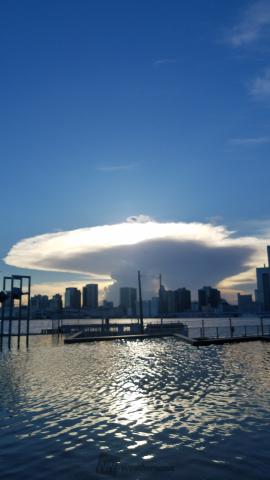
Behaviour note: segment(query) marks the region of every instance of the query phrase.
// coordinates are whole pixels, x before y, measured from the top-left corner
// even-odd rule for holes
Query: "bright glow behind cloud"
[[[159,223],[146,216],[131,217],[124,223],[79,229],[71,231],[46,234],[22,240],[12,247],[4,260],[8,264],[16,267],[41,270],[69,272],[94,275],[104,282],[114,279],[121,285],[131,285],[136,276],[136,270],[140,269],[148,276],[162,272],[164,277],[164,282],[170,289],[185,285],[193,290],[204,284],[221,284],[224,289],[234,288],[253,281],[255,276],[249,270],[262,261],[265,256],[265,240],[253,237],[238,237],[224,226],[215,226],[211,224],[175,222]],[[149,282],[145,286],[149,294],[153,293],[153,284]]]

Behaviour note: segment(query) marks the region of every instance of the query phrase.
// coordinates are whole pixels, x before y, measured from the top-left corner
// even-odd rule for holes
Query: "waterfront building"
[[[143,316],[146,317],[150,317],[152,316],[151,307],[151,300],[143,300],[142,303]],[[136,313],[138,317],[140,314],[140,306],[139,302],[136,302]]]
[[[103,300],[103,308],[108,309],[113,309],[114,307],[113,301]]]
[[[267,246],[268,267],[264,266],[265,267],[260,267],[256,269],[257,287],[255,291],[255,299],[258,305],[260,311],[265,312],[270,312],[270,246]]]
[[[129,316],[136,315],[136,309],[137,293],[137,289],[132,287],[121,287],[120,290],[120,305],[119,305],[124,314]]]
[[[65,289],[65,308],[70,309],[77,309],[77,310],[81,308],[81,291],[74,287],[70,287]]]
[[[63,304],[62,297],[60,294],[55,294],[49,301],[49,308],[51,312],[57,313],[61,312],[63,308]]]
[[[199,310],[199,303],[196,301],[192,301],[191,304],[191,311],[194,312],[198,312]]]
[[[176,290],[167,290],[161,285],[159,292],[159,298],[160,314],[173,314],[191,310],[191,292],[185,288],[180,288]]]
[[[176,312],[183,312],[191,310],[191,293],[188,289],[184,288],[180,288],[175,291],[175,302]]]
[[[171,290],[169,290],[166,292],[167,300],[167,313],[171,314],[176,312],[176,303],[175,292]]]
[[[35,313],[38,312],[43,313],[47,311],[49,307],[49,299],[47,295],[42,295],[38,294],[40,295],[34,295],[31,299],[30,301],[31,311]]]
[[[83,308],[93,309],[97,309],[98,307],[98,284],[88,284],[83,287]]]
[[[167,292],[163,285],[161,285],[159,291],[159,312],[160,314],[164,314],[168,313],[168,303]]]
[[[255,304],[253,301],[252,295],[250,294],[240,294],[239,292],[237,296],[238,300],[238,312],[241,313],[253,313],[255,310]]]
[[[211,287],[212,286],[204,286],[204,287],[198,290],[198,294],[199,310],[202,311],[214,310],[218,309],[221,301],[221,295],[219,290]]]
[[[152,297],[151,302],[151,316],[153,317],[157,317],[159,314],[159,297]]]

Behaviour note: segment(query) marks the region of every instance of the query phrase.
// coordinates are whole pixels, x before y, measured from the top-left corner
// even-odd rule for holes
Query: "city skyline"
[[[181,3],[173,1],[169,7],[162,1],[151,2],[97,1],[76,3],[72,0],[61,3],[50,0],[42,5],[30,0],[24,5],[18,1],[0,5],[2,41],[1,124],[0,154],[3,162],[1,194],[3,199],[1,241],[1,275],[26,273],[33,277],[33,292],[53,294],[75,285],[98,282],[101,292],[114,281],[130,285],[130,272],[144,271],[146,291],[154,290],[157,281],[146,280],[163,272],[170,288],[176,288],[179,282],[193,291],[202,283],[202,274],[207,270],[210,284],[219,289],[227,299],[254,289],[256,280],[255,267],[265,263],[265,247],[270,237],[269,192],[268,188],[270,133],[269,119],[270,83],[268,51],[270,35],[270,6],[268,0],[211,3],[203,4],[197,0]]]
[[[182,286],[178,287],[174,290],[165,288],[162,282],[162,274],[159,275],[159,282],[158,291],[152,293],[153,297],[146,296],[143,290],[142,297],[143,310],[149,313],[143,313],[147,316],[153,316],[153,311],[158,315],[188,312],[221,313],[266,313],[270,312],[270,244],[267,247],[267,266],[256,268],[256,288],[254,292],[245,294],[237,293],[237,309],[235,302],[228,303],[222,296],[220,290],[216,289],[209,285],[198,288],[196,300],[194,297],[194,293]],[[65,299],[64,306],[65,310],[85,310],[97,314],[102,314],[103,310],[113,314],[137,315],[139,307],[139,300],[137,296],[137,287],[125,286],[119,286],[118,291],[118,301],[105,299],[103,295],[99,296],[99,288],[98,284],[85,284],[81,290],[76,287],[67,287],[65,290]],[[62,302],[62,295],[56,294],[49,300],[48,296],[39,294],[32,297],[36,310],[44,310],[52,311],[52,305],[54,305],[57,311],[62,310],[59,306]],[[141,272],[138,272],[138,277],[141,283]]]

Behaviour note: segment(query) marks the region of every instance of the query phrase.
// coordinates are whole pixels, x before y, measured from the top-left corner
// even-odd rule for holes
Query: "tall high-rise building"
[[[72,287],[68,287],[70,288],[66,288],[65,293],[65,308],[74,309],[80,309],[81,307],[81,293],[79,289]]]
[[[98,308],[98,284],[88,284],[83,287],[83,308],[96,309]]]
[[[159,312],[160,314],[164,314],[168,313],[168,299],[167,292],[164,286],[162,285],[161,284],[159,291]]]
[[[176,290],[166,290],[162,285],[159,291],[159,313],[162,314],[173,313],[177,313],[187,311],[191,309],[191,292],[185,288],[180,288]]]
[[[167,301],[167,312],[170,313],[175,313],[176,311],[176,299],[175,292],[172,290],[168,290],[166,291]]]
[[[221,295],[219,290],[211,287],[209,286],[204,286],[203,288],[198,290],[199,311],[200,310],[215,309],[219,307],[221,299]]]
[[[176,312],[182,312],[187,311],[191,309],[191,292],[185,288],[180,288],[175,291],[175,302]]]
[[[55,294],[51,299],[49,302],[49,307],[52,312],[56,312],[57,313],[61,312],[61,311],[63,307],[62,296],[59,294]]]
[[[120,290],[120,307],[126,316],[127,315],[136,315],[136,309],[137,293],[137,289],[132,287],[121,287]]]
[[[151,316],[156,317],[154,316],[158,316],[160,311],[159,306],[160,302],[159,297],[152,297],[151,302]]]
[[[252,296],[251,294],[241,294],[239,292],[237,296],[238,300],[238,309],[239,313],[250,313],[254,312],[255,308],[255,305],[253,301]]]
[[[255,293],[256,301],[259,305],[261,310],[266,312],[270,312],[270,246],[267,246],[268,266],[261,267],[256,269],[257,285],[257,289]]]
[[[41,295],[39,294],[32,297],[31,298],[31,307],[32,311],[34,311],[45,312],[49,307],[49,299],[47,295]]]

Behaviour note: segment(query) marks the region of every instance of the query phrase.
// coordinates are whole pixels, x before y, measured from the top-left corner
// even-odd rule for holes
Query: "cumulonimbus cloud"
[[[184,286],[194,291],[204,284],[221,285],[224,290],[240,291],[243,286],[251,287],[255,277],[255,266],[263,261],[265,254],[265,239],[253,237],[241,237],[230,231],[225,226],[194,222],[158,222],[144,215],[129,217],[125,222],[113,225],[106,225],[41,235],[21,240],[11,248],[4,260],[7,264],[22,268],[73,273],[94,276],[102,282],[117,282],[118,286],[129,285],[136,285],[136,271],[141,270],[143,274],[144,291],[147,297],[153,295],[157,286],[157,275],[162,272],[165,285],[169,288]]]

